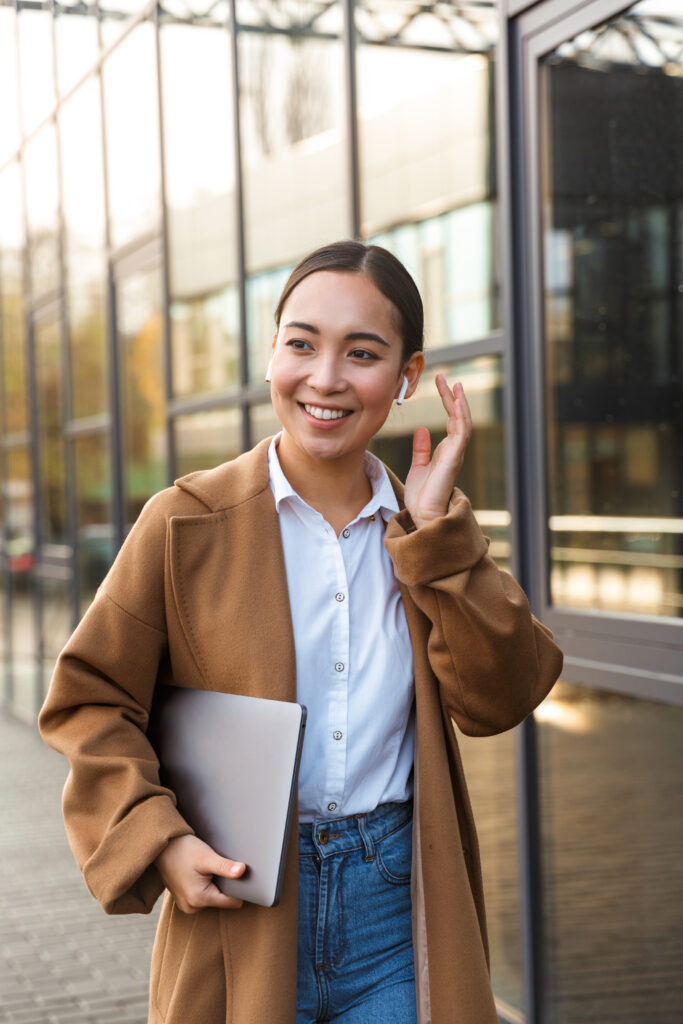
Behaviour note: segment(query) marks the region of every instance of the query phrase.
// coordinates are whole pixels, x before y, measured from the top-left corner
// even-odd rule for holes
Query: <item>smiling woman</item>
[[[474,737],[512,728],[538,705],[558,677],[563,659],[548,630],[535,619],[518,584],[495,566],[466,496],[456,486],[473,426],[462,386],[436,374],[445,435],[432,452],[429,431],[421,425],[414,432],[413,457],[405,488],[367,448],[383,425],[393,402],[413,395],[423,369],[421,299],[407,271],[388,251],[350,240],[317,249],[294,269],[278,303],[269,372],[272,402],[282,430],[235,460],[182,477],[147,503],[85,617],[60,656],[40,722],[45,739],[70,757],[73,767],[64,802],[68,832],[90,888],[110,912],[145,911],[167,889],[152,965],[150,1024],[346,1023],[352,1024],[451,1024],[495,1024],[477,843],[453,722]],[[239,879],[248,868],[237,849],[214,850],[191,832],[168,789],[163,788],[145,730],[156,684],[163,683],[300,702],[309,710],[298,785],[298,835],[291,838],[282,901],[276,911],[224,895],[213,881],[215,875]]]

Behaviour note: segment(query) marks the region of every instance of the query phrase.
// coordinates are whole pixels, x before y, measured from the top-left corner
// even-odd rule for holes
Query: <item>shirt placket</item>
[[[339,812],[343,803],[347,766],[347,741],[350,647],[350,626],[347,576],[340,544],[349,544],[349,538],[344,536],[339,539],[334,535],[332,554],[334,567],[335,589],[327,598],[334,603],[330,654],[332,660],[331,671],[330,698],[328,704],[327,735],[325,740],[328,751],[325,802],[325,807],[328,813]]]

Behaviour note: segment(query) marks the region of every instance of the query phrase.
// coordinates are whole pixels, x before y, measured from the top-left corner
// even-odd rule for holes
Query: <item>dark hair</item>
[[[293,270],[284,287],[275,311],[275,321],[278,328],[285,303],[296,286],[309,275],[320,270],[363,273],[370,277],[377,288],[393,305],[398,315],[398,327],[403,343],[402,357],[404,362],[415,352],[423,349],[423,326],[424,320],[422,300],[414,280],[400,261],[391,252],[381,247],[350,239],[335,242],[321,247],[304,257]]]

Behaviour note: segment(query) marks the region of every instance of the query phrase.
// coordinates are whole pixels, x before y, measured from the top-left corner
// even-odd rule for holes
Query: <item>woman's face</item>
[[[402,340],[398,330],[398,312],[367,275],[352,272],[316,271],[294,287],[283,308],[279,328],[274,338],[271,377],[271,397],[276,414],[283,428],[283,440],[293,455],[292,444],[310,457],[328,459],[362,455],[371,439],[382,426],[398,392],[405,372],[410,382],[409,395],[417,383],[423,362],[421,353],[415,354],[404,367],[402,359]]]

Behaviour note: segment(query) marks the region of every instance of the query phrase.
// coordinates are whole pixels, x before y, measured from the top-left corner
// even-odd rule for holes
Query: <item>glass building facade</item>
[[[181,474],[228,460],[277,429],[264,379],[279,292],[296,260],[322,242],[353,235],[387,246],[405,262],[421,288],[426,310],[426,370],[416,396],[390,414],[375,449],[401,476],[407,471],[413,429],[424,423],[437,441],[443,418],[433,381],[438,370],[464,381],[476,426],[461,479],[499,564],[513,571],[566,652],[565,677],[534,716],[510,734],[461,742],[482,846],[494,985],[501,1020],[516,1024],[678,1024],[683,1018],[679,777],[683,694],[683,17],[679,0],[500,0],[280,0],[166,0],[161,4],[129,0],[0,0],[0,697],[9,710],[32,719],[42,703],[57,654],[84,611],[146,499]]]

